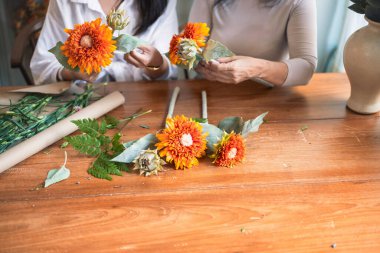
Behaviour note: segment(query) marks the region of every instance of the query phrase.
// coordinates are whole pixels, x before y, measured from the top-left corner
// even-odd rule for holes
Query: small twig
[[[141,112],[142,110],[141,108],[132,115],[122,120],[120,120],[120,124],[121,123],[125,121],[125,122],[120,128],[119,126],[120,131],[125,127],[133,120],[139,117],[152,112],[152,110],[144,111],[146,112]]]
[[[202,93],[202,118],[207,120],[208,116],[207,109],[207,95],[206,91],[203,90]]]

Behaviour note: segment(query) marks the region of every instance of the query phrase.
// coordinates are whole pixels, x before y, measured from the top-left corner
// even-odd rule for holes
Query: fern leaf
[[[110,137],[103,135],[102,135],[98,137],[98,139],[100,142],[102,147],[107,151],[109,149],[109,145],[111,142],[111,141]]]
[[[100,147],[101,145],[100,141],[96,138],[92,136],[84,134],[83,135],[71,136],[65,138],[66,141],[73,146],[73,148],[81,153],[92,156],[96,156],[100,154],[102,151]]]
[[[131,172],[130,168],[124,163],[120,163],[116,162],[115,163],[120,171]]]
[[[99,133],[104,135],[106,133],[107,129],[107,124],[105,120],[104,119],[102,120],[101,121],[99,129]]]
[[[115,156],[116,156],[123,152],[125,148],[121,142],[120,141],[122,135],[119,133],[117,133],[113,136],[112,141],[112,146],[111,150],[113,151]]]
[[[117,127],[119,125],[120,121],[116,118],[110,115],[106,115],[105,118],[104,118],[107,124],[107,128],[109,129],[113,129]]]
[[[76,120],[72,121],[82,132],[95,137],[99,135],[99,125],[96,119],[79,119],[81,120]]]
[[[115,163],[110,161],[108,156],[107,156],[103,154],[99,156],[99,157],[94,164],[95,165],[107,172],[108,174],[122,176],[121,172],[119,171],[117,166]]]
[[[112,177],[108,175],[108,173],[101,169],[100,169],[97,167],[91,166],[93,167],[91,167],[87,170],[88,174],[89,174],[97,178],[104,179],[111,181],[112,179]]]

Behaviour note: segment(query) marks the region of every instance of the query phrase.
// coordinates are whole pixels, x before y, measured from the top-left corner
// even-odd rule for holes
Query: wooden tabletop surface
[[[258,133],[248,136],[246,162],[232,169],[214,167],[209,159],[202,159],[199,167],[184,171],[173,170],[170,166],[158,176],[144,177],[134,173],[116,177],[111,182],[90,177],[86,171],[92,159],[79,154],[68,146],[68,167],[71,171],[71,178],[50,187],[37,190],[32,190],[44,180],[48,171],[61,165],[64,155],[59,142],[0,175],[0,252],[211,252],[380,252],[380,114],[362,116],[349,111],[345,105],[350,88],[345,74],[316,74],[308,86],[293,88],[269,89],[253,83],[229,85],[204,81],[183,81],[140,83],[117,83],[109,86],[108,90],[122,90],[127,102],[112,112],[115,117],[126,117],[140,108],[154,111],[134,121],[124,129],[124,140],[128,141],[160,129],[166,113],[168,100],[175,86],[182,87],[174,113],[194,117],[201,117],[201,90],[207,90],[209,121],[215,123],[227,116],[240,116],[249,119],[269,110],[267,121]],[[141,128],[141,124],[150,126],[150,130]]]

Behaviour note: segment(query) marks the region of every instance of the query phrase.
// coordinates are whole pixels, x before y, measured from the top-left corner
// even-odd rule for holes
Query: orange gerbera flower
[[[168,118],[166,121],[167,126],[161,133],[155,134],[159,141],[156,145],[157,149],[160,150],[159,155],[162,157],[166,157],[166,161],[169,163],[174,162],[176,169],[181,169],[190,168],[195,165],[199,165],[197,159],[205,155],[206,145],[206,138],[207,134],[202,134],[202,126],[198,123],[189,119],[182,115],[183,116],[177,116],[173,118]]]
[[[233,132],[229,133],[224,133],[222,139],[219,143],[215,145],[215,153],[210,158],[215,158],[214,163],[218,166],[225,167],[229,167],[231,168],[237,164],[242,162],[245,156],[245,149],[244,140],[242,136]]]
[[[180,56],[179,48],[181,43],[183,39],[189,39],[194,40],[196,44],[199,48],[204,47],[206,43],[206,39],[209,34],[210,29],[207,25],[206,23],[188,23],[185,27],[183,32],[179,35],[174,35],[170,43],[169,58],[171,62],[172,63],[177,65],[182,63],[186,64],[187,60],[183,59]]]
[[[195,41],[199,47],[204,47],[207,36],[209,36],[209,33],[210,29],[207,25],[206,23],[187,23],[183,32],[183,38],[191,39]]]
[[[99,18],[91,22],[86,22],[81,25],[75,25],[74,29],[65,29],[65,32],[69,34],[69,37],[61,48],[62,52],[68,59],[68,64],[73,68],[79,67],[80,71],[83,73],[91,74],[93,72],[100,72],[102,67],[110,65],[113,57],[113,53],[116,49],[116,41],[112,40],[113,32],[107,25],[101,24],[101,19]]]
[[[174,35],[170,43],[169,58],[172,64],[180,64],[181,62],[179,58],[178,51],[181,37],[178,35]]]

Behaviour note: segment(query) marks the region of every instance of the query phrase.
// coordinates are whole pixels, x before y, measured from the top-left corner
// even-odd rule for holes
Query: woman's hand
[[[236,84],[254,78],[260,78],[279,86],[285,81],[287,74],[287,64],[280,62],[273,62],[246,56],[234,56],[232,57],[221,58],[216,61],[214,60],[207,63],[202,62],[197,66],[196,71],[202,74],[207,79],[213,81],[219,81],[219,82]]]
[[[146,45],[142,45],[128,54],[125,54],[124,59],[129,63],[133,65],[138,68],[145,68],[145,72],[152,78],[156,78],[164,74],[168,69],[168,64],[163,58],[160,52],[154,47]]]
[[[260,76],[261,70],[260,60],[251,57],[243,56],[234,56],[232,57],[221,58],[217,60],[219,61],[212,60],[207,63],[202,62],[196,69],[196,71],[202,74],[207,80],[217,81],[225,83],[230,83],[237,84],[246,80],[250,79],[254,77]]]
[[[66,81],[78,80],[82,80],[86,81],[90,83],[95,82],[99,74],[100,73],[95,73],[95,72],[90,75],[89,75],[86,73],[77,72],[68,70],[69,69],[63,69],[61,73],[62,77],[63,80]]]

